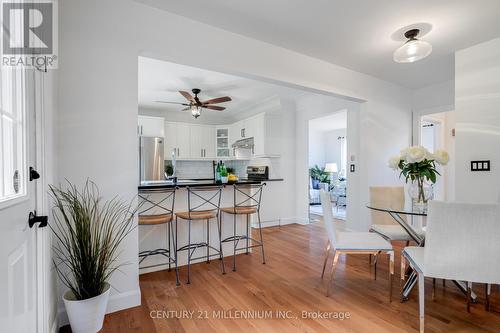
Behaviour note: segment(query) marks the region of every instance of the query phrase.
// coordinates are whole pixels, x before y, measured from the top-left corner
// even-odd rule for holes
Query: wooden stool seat
[[[239,206],[235,207],[229,207],[221,208],[221,212],[222,211],[229,214],[243,215],[257,213],[257,208],[252,206],[244,207],[246,206]]]
[[[215,210],[207,210],[203,211],[193,211],[189,212],[189,211],[180,212],[176,212],[175,215],[180,218],[187,220],[200,220],[216,218],[217,216],[217,211]]]
[[[139,215],[139,225],[156,225],[168,223],[172,221],[173,219],[173,214],[169,213],[164,213],[166,214],[150,215]]]

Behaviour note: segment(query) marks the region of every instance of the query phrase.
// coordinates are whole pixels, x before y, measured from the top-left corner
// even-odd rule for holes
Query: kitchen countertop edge
[[[167,188],[174,188],[176,187],[181,188],[190,187],[215,186],[220,185],[229,186],[235,184],[249,184],[247,185],[259,184],[267,182],[278,181],[283,181],[283,178],[275,178],[277,179],[259,180],[247,180],[249,179],[240,180],[234,183],[230,183],[224,184],[214,182],[216,181],[203,180],[186,183],[158,183],[142,185],[138,185],[138,190],[156,189]]]

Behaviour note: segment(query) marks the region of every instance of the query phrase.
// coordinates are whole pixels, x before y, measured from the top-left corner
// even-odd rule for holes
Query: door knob
[[[32,181],[40,178],[40,174],[32,167],[30,167],[29,170],[29,180]]]

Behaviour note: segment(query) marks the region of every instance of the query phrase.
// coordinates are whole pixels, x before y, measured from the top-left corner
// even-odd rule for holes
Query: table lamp
[[[324,171],[330,173],[330,179],[331,177],[332,178],[333,173],[337,173],[338,171],[338,167],[336,163],[326,163]],[[330,180],[330,182],[331,182],[331,178]]]

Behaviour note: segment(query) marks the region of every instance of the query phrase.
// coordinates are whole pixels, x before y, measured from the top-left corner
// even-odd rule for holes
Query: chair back
[[[223,186],[203,186],[201,187],[187,187],[188,195],[188,210],[190,218],[192,212],[214,212],[218,215],[220,209],[221,195]]]
[[[260,184],[233,184],[233,190],[234,210],[237,211],[238,209],[245,208],[260,210],[262,195],[263,188],[267,183],[262,183]]]
[[[175,201],[176,188],[154,188],[150,189],[141,189],[138,194],[139,202],[138,212],[140,225],[143,220],[147,225],[147,221],[154,221],[155,217],[159,217],[173,214]]]
[[[376,207],[400,209],[404,208],[405,201],[404,188],[403,186],[389,187],[383,186],[369,187],[370,204]],[[384,225],[397,224],[391,216],[385,212],[378,211],[371,209],[371,223],[374,224]]]
[[[500,284],[500,278],[500,204],[477,204],[431,201],[428,208],[427,226],[424,253],[424,275],[429,277],[483,283]]]
[[[337,243],[338,235],[338,231],[334,222],[333,215],[332,206],[329,193],[322,189],[320,192],[320,196],[323,213],[323,218],[326,231],[330,242],[333,247]]]

